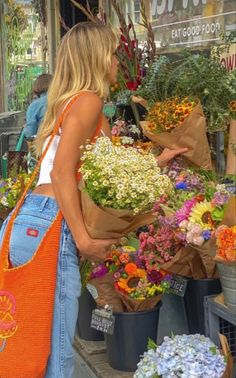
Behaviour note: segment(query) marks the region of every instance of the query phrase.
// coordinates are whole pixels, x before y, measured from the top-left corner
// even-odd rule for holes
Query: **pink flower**
[[[176,212],[176,219],[179,225],[182,221],[187,220],[191,212],[192,208],[197,202],[198,201],[195,198],[185,201],[184,205],[178,210]]]
[[[194,237],[193,240],[193,244],[198,245],[196,246],[201,246],[204,242],[205,241],[203,237],[201,236],[197,236],[199,237]]]

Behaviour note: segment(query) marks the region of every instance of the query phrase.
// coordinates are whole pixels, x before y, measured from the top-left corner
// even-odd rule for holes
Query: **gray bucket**
[[[217,262],[218,272],[219,270],[220,279],[224,296],[226,306],[234,313],[236,313],[236,264],[227,264],[219,262]]]

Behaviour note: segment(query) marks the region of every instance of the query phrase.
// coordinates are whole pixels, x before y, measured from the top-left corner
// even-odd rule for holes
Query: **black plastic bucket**
[[[134,372],[137,368],[137,364],[140,360],[141,355],[147,350],[148,338],[156,341],[157,335],[160,308],[162,303],[160,301],[154,309],[142,312],[132,312],[114,313],[115,319],[114,335],[105,334],[105,339],[107,348],[108,360],[111,367],[117,370]]]
[[[102,341],[104,340],[104,336],[102,332],[96,330],[90,327],[92,312],[96,307],[96,303],[89,291],[86,289],[84,289],[80,297],[79,302],[79,311],[77,325],[78,334],[81,339],[89,341]]]
[[[201,279],[197,280],[189,279],[188,283],[184,298],[186,315],[187,317],[188,328],[190,334],[200,333],[201,334],[205,334],[204,308],[204,297],[207,296],[217,294],[221,292],[221,287],[219,279]]]

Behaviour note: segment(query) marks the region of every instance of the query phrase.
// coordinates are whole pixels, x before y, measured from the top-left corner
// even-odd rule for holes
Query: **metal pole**
[[[5,0],[0,0],[0,113],[3,112],[7,111],[7,102],[6,85],[5,81],[6,73],[5,75],[6,69],[6,62],[5,60],[6,54],[4,46],[5,37],[4,22],[4,5],[3,1]]]
[[[56,52],[60,37],[59,18],[59,1],[57,0],[49,0],[46,2],[47,6],[47,18],[48,22],[47,26],[48,32],[48,41],[49,61],[49,73],[53,73],[55,65]]]

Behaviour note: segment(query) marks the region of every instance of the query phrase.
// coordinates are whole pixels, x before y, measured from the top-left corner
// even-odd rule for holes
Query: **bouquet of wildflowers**
[[[167,291],[170,287],[170,282],[172,277],[160,269],[158,265],[154,266],[151,262],[151,256],[148,263],[146,258],[140,252],[131,246],[120,246],[111,250],[104,262],[94,266],[90,274],[88,285],[95,287],[98,293],[96,300],[99,305],[108,304],[113,307],[113,311],[143,311],[155,307],[161,298],[160,295]]]
[[[209,180],[204,176],[189,169],[185,169],[181,168],[181,159],[176,159],[164,172],[172,179],[174,186],[174,195],[170,196],[164,195],[155,203],[154,208],[156,215],[156,221],[153,225],[149,225],[147,229],[139,234],[140,244],[140,249],[146,254],[153,253],[156,261],[160,264],[163,269],[172,273],[183,275],[197,279],[201,278],[212,277],[216,276],[216,265],[214,260],[215,246],[215,231],[223,219],[230,196],[230,194],[226,189],[225,185],[218,185]]]
[[[156,346],[155,343],[152,343],[152,348],[145,352],[143,357],[138,364],[138,367],[134,375],[134,378],[158,378],[156,377],[168,378],[172,377],[187,378],[193,377],[196,378],[203,378],[207,377],[212,378],[222,378],[226,369],[225,357],[221,354],[219,350],[211,340],[203,335],[196,334],[194,335],[178,335],[171,338],[169,337],[164,337],[164,341],[160,346]]]
[[[149,131],[153,132],[158,134],[166,131],[169,132],[174,129],[180,126],[184,121],[191,113],[197,104],[196,100],[192,100],[188,97],[181,99],[177,98],[169,99],[163,102],[158,102],[153,105],[150,109],[147,116],[148,125],[147,127]]]
[[[112,137],[112,141],[114,145],[119,146],[132,147],[136,149],[143,154],[151,152],[154,146],[152,142],[147,140],[147,138],[143,136],[143,134],[140,128],[134,124],[132,124],[121,119],[117,119],[112,126],[112,131],[111,129]]]
[[[172,185],[170,179],[165,175],[161,174],[155,158],[151,153],[147,154],[140,154],[135,148],[126,148],[122,146],[114,146],[108,138],[104,137],[98,139],[96,144],[90,144],[86,146],[82,158],[82,165],[80,169],[84,183],[84,188],[82,191],[82,209],[86,226],[89,232],[95,237],[101,238],[122,236],[142,225],[151,223],[155,218],[151,212],[154,202],[165,193],[170,193],[172,189]],[[104,229],[99,231],[99,227],[104,227]]]
[[[158,102],[151,107],[145,121],[140,122],[144,135],[162,148],[167,148],[171,149],[176,148],[188,148],[188,151],[183,154],[186,160],[192,165],[206,169],[212,169],[210,150],[206,134],[206,122],[201,105],[198,101],[187,98],[173,98],[167,99],[163,102]]]
[[[2,216],[5,217],[15,206],[20,197],[24,190],[30,180],[30,175],[25,173],[19,173],[16,177],[12,178],[2,179],[0,181],[0,211]],[[33,189],[35,185],[35,183],[34,183],[31,189]]]

